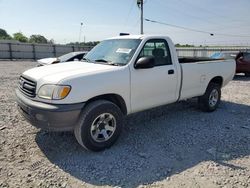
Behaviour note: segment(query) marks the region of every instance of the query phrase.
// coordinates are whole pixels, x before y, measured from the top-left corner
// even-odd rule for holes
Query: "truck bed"
[[[218,76],[223,75],[223,81],[222,86],[226,85],[229,81],[233,78],[235,70],[235,64],[234,60],[217,60],[213,59],[205,62],[204,58],[198,58],[197,62],[193,61],[189,61],[188,63],[181,63],[182,75],[182,88],[181,92],[180,99],[184,99],[203,95],[211,78],[217,77]],[[203,61],[200,60],[202,59]]]

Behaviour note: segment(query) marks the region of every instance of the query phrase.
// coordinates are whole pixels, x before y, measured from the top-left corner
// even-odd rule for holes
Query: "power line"
[[[157,21],[145,18],[144,19],[144,20],[152,23],[156,23],[158,24],[165,25],[181,29],[190,31],[197,32],[201,33],[208,34],[211,36],[217,35],[221,36],[236,37],[241,37],[246,38],[250,37],[250,36],[246,35],[240,35],[228,34],[218,33],[214,33],[206,31],[200,30],[195,29],[181,26],[176,25],[162,22]]]
[[[140,20],[139,17],[135,23],[134,21],[134,23],[130,29],[129,32],[131,33],[132,32],[136,32],[134,31],[138,28]]]
[[[181,26],[179,26],[171,24],[161,22],[145,18],[145,21],[152,22],[152,23],[156,23],[169,26],[178,28],[191,31],[196,32],[198,32],[208,34],[212,36],[213,36],[213,33],[212,33],[205,31],[198,30],[185,27]]]
[[[127,16],[125,22],[125,26],[127,26],[128,20],[134,7],[134,0],[132,0],[131,3],[131,5]]]
[[[212,11],[211,9],[207,9],[204,7],[199,6],[197,5],[199,4],[195,3],[188,2],[184,0],[178,0],[181,2],[193,8],[194,7],[195,7],[200,10],[202,10],[210,14],[210,15],[214,15],[220,17],[221,19],[221,17],[226,20],[234,22],[241,22],[242,24],[242,20],[234,19],[230,19],[224,15],[222,14],[218,14],[219,11]]]
[[[180,11],[180,6],[184,6],[182,5],[185,4],[193,8],[196,7],[198,11],[199,10],[202,10],[211,14],[212,15],[216,15],[221,18],[223,18],[229,20],[226,16],[218,14],[217,12],[215,13],[209,9],[206,9],[202,7],[200,7],[196,4],[194,5],[189,2],[187,2],[183,0],[175,1],[175,4],[179,4],[178,8],[171,6],[170,8],[167,4],[163,3],[166,1],[155,0],[163,6],[167,7],[170,11],[174,10],[174,12],[179,12],[180,15],[185,15],[198,21],[198,20],[202,22],[202,23],[206,23],[210,25],[216,25],[217,28],[226,29],[224,28],[229,26],[225,25],[225,23],[223,22],[218,23],[213,20],[208,19],[203,17],[193,15],[192,13],[191,15],[189,10],[188,13],[184,10]],[[236,23],[237,22],[239,22],[239,20],[230,20]],[[232,26],[232,25],[230,26],[231,28]]]
[[[193,19],[196,20],[200,21],[202,23],[206,22],[207,24],[220,26],[222,25],[209,20],[205,20],[205,19],[198,16],[196,16],[192,14],[189,13],[191,12],[187,13],[186,11],[184,12],[185,11],[180,11],[180,9],[172,6],[173,7],[170,7],[162,1],[158,0],[157,0],[159,4],[160,3],[163,7],[164,5],[169,10],[174,13],[178,13],[177,12],[181,15],[188,16],[188,17]],[[179,1],[175,1],[175,5],[177,3],[179,3]]]

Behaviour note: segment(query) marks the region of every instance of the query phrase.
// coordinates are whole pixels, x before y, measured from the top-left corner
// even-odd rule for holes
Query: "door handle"
[[[168,70],[168,74],[174,74],[174,70],[172,69],[170,70]]]

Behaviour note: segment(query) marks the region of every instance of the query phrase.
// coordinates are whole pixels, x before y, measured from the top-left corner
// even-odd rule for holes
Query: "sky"
[[[4,29],[10,34],[20,31],[27,36],[34,34],[40,34],[49,39],[54,39],[56,43],[66,43],[79,41],[81,21],[83,24],[80,41],[97,41],[118,35],[122,32],[126,32],[132,34],[140,34],[140,11],[136,4],[136,0],[0,0],[0,28]],[[144,11],[144,18],[146,18],[166,23],[198,30],[214,33],[214,36],[204,33],[200,33],[154,23],[144,22],[144,30],[145,34],[157,34],[166,35],[172,38],[175,43],[187,44],[228,45],[250,45],[250,13],[249,15],[250,0],[153,0],[145,0]],[[239,35],[235,37],[216,34]]]

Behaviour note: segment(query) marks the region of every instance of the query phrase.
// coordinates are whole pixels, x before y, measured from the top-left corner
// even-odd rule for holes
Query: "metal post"
[[[9,49],[10,59],[13,60],[12,48],[11,43],[8,43],[9,47]]]
[[[56,45],[53,45],[53,52],[55,58],[57,54],[56,53]]]
[[[32,44],[32,47],[33,59],[36,60],[36,55],[35,44]]]

